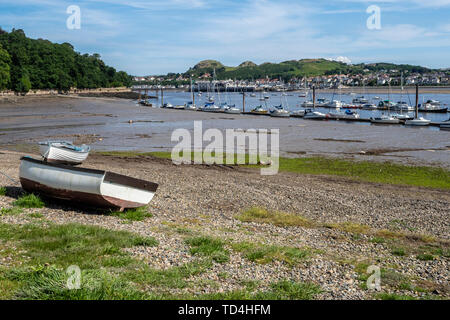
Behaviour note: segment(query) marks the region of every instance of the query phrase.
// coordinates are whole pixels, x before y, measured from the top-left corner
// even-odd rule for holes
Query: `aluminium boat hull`
[[[125,176],[100,170],[88,169],[75,167],[59,164],[53,164],[26,157],[22,157],[20,167],[20,181],[24,191],[38,193],[51,198],[59,199],[97,207],[118,209],[123,210],[127,208],[136,208],[145,206],[151,201],[157,189],[158,185],[154,183]]]

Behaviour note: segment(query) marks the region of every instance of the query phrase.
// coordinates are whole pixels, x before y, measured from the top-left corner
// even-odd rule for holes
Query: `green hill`
[[[89,55],[76,52],[70,43],[57,44],[43,39],[32,39],[27,37],[23,31],[14,29],[10,32],[3,31],[0,27],[0,89],[9,89],[19,92],[26,92],[32,89],[55,89],[63,91],[73,87],[81,88],[117,87],[131,85],[131,77],[123,71],[118,72],[112,67],[106,65],[100,58],[98,54]]]
[[[205,74],[212,75],[215,68],[218,80],[229,79],[240,79],[245,80],[258,79],[268,77],[272,79],[277,78],[287,81],[293,78],[338,74],[357,74],[367,72],[376,72],[384,70],[393,70],[424,73],[432,70],[420,66],[402,65],[398,65],[387,63],[361,64],[350,65],[340,62],[323,59],[303,59],[301,60],[292,60],[279,63],[270,63],[268,62],[258,65],[250,61],[243,62],[238,67],[228,67],[217,61],[213,60],[206,60],[201,62],[194,67],[189,69],[184,75],[186,76],[193,75],[199,77]]]

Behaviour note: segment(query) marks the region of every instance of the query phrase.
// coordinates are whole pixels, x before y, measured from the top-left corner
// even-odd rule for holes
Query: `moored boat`
[[[106,208],[114,208],[122,210],[129,208],[135,208],[147,205],[152,199],[157,189],[158,185],[154,183],[121,175],[100,170],[82,168],[59,164],[53,164],[27,157],[21,158],[20,171],[19,175],[21,184],[24,190],[41,194],[48,197],[64,200],[73,201],[79,204],[89,205]]]
[[[380,124],[399,124],[400,122],[401,121],[397,118],[393,117],[389,115],[382,115],[378,117],[371,117],[370,119],[371,123]]]
[[[270,116],[273,117],[289,117],[290,115],[289,111],[285,110],[282,105],[279,106],[275,106],[273,110],[270,111]]]
[[[259,106],[255,107],[253,110],[252,109],[250,113],[254,114],[263,115],[268,114],[268,110],[266,109],[262,106]]]
[[[85,161],[88,156],[90,151],[90,147],[86,145],[76,146],[72,142],[66,141],[47,141],[45,142],[40,142],[39,147],[40,153],[44,160],[48,162],[61,163],[75,165],[80,164]]]
[[[224,108],[224,113],[231,114],[240,114],[241,112],[240,108],[239,110],[235,105],[227,105],[225,109]]]
[[[426,119],[422,117],[417,118],[411,119],[405,121],[405,125],[412,126],[428,126],[431,122],[431,120]]]
[[[311,109],[306,109],[305,112],[303,119],[321,120],[326,119],[326,115],[317,111],[315,111]]]

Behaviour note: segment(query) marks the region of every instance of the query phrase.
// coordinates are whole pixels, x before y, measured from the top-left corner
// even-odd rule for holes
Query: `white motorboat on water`
[[[359,105],[367,104],[369,102],[368,99],[367,100],[364,96],[360,96],[358,97],[357,97],[353,99],[352,98],[352,103],[355,104],[361,104]]]
[[[405,111],[410,112],[408,111],[413,111],[415,110],[414,107],[413,107],[409,105],[405,102],[399,101],[398,103],[393,106],[393,110],[401,111]]]
[[[284,109],[282,105],[278,106],[274,106],[274,109],[270,111],[270,116],[273,117],[288,117],[290,116],[290,112],[288,110]]]
[[[342,102],[337,100],[334,100],[330,102],[325,105],[325,107],[330,108],[337,109],[341,109],[342,107]]]
[[[19,176],[21,185],[24,190],[31,193],[34,192],[49,197],[64,200],[74,201],[78,204],[109,208],[116,208],[122,210],[129,208],[135,208],[147,205],[152,199],[157,189],[158,185],[154,183],[125,176],[100,170],[88,169],[59,164],[54,164],[38,160],[28,157],[23,157],[21,160]]]
[[[185,105],[176,105],[172,108],[175,109],[180,110],[184,110],[185,109]]]
[[[241,112],[240,108],[239,110],[235,105],[227,105],[227,106],[224,110],[225,113],[230,114],[240,114]]]
[[[40,154],[41,154],[45,161],[49,162],[71,164],[75,165],[80,164],[85,161],[88,156],[90,151],[90,147],[86,145],[76,146],[72,142],[66,141],[48,141],[44,142],[40,142],[39,145]]]
[[[301,105],[302,108],[312,108],[314,105],[313,101],[304,101]]]
[[[405,125],[412,126],[428,126],[431,122],[431,120],[426,119],[422,117],[417,118],[411,119],[405,121]]]
[[[369,103],[362,105],[362,110],[377,110],[378,108],[375,104]]]
[[[328,104],[332,102],[324,98],[318,98],[317,100],[316,107],[327,107]]]
[[[185,110],[196,111],[197,109],[197,107],[192,103],[194,102],[189,102],[185,104],[184,108]]]
[[[305,113],[303,118],[306,119],[321,120],[326,119],[326,115],[320,112],[312,110],[313,109],[307,109],[306,108]]]
[[[173,109],[174,107],[171,103],[167,103],[162,106],[162,108],[164,108]]]
[[[303,117],[305,114],[305,109],[298,109],[300,110],[291,111],[291,116],[296,117]]]
[[[203,106],[202,111],[207,112],[223,112],[223,110],[218,106],[213,103],[206,103],[204,107]]]
[[[346,119],[350,120],[355,119],[359,119],[360,117],[360,116],[357,112],[350,110],[345,110],[345,112],[343,111],[339,111],[331,112],[326,115],[327,118],[334,119],[339,119],[346,120]]]
[[[393,117],[389,115],[384,115],[384,114],[378,117],[371,117],[370,119],[371,123],[380,124],[399,124],[400,122],[401,121],[397,118]]]

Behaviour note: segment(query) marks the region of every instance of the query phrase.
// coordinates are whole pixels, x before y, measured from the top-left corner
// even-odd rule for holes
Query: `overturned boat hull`
[[[80,168],[59,164],[54,164],[25,157],[21,159],[20,172],[20,182],[25,191],[38,193],[53,198],[75,202],[79,204],[89,205],[98,207],[118,209],[135,208],[147,205],[152,199],[157,189],[158,185],[150,182],[129,177],[109,172],[99,170]]]

